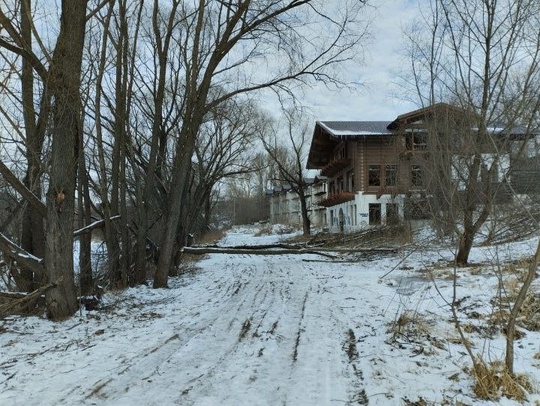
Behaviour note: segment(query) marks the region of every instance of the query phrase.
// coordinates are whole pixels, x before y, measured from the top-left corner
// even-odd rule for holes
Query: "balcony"
[[[341,170],[346,168],[346,167],[350,166],[351,162],[351,158],[343,158],[341,159],[337,159],[330,162],[321,170],[321,175],[328,177],[329,177]]]
[[[338,193],[330,195],[327,198],[320,201],[318,203],[319,206],[328,207],[334,206],[343,203],[354,200],[355,196],[355,193],[346,191],[343,191]]]

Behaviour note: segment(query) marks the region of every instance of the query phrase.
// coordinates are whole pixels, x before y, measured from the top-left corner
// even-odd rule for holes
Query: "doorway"
[[[369,225],[380,225],[381,223],[381,204],[369,204]]]

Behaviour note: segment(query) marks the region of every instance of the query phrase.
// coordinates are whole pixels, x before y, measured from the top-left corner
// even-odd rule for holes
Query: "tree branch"
[[[29,189],[22,183],[4,163],[0,160],[0,172],[12,187],[23,196],[23,198],[27,200],[32,207],[34,207],[43,218],[47,218],[47,208],[45,204]]]

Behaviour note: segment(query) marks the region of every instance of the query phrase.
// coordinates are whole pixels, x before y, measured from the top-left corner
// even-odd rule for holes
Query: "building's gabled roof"
[[[435,104],[402,114],[392,121],[317,121],[315,127],[306,167],[310,169],[322,169],[330,162],[332,152],[341,141],[370,137],[385,137],[395,135],[409,127],[423,126],[426,121],[437,120],[454,120],[451,122],[464,123],[470,127],[476,122],[474,114],[462,108],[445,103],[435,103]],[[518,126],[507,128],[503,126],[493,126],[488,129],[493,134],[516,139],[539,134],[538,129],[532,130]]]
[[[397,129],[398,127],[407,125],[418,120],[423,120],[427,117],[432,117],[435,115],[439,115],[439,117],[447,117],[453,114],[463,117],[471,115],[467,111],[459,107],[441,102],[399,115],[389,126],[389,129]]]

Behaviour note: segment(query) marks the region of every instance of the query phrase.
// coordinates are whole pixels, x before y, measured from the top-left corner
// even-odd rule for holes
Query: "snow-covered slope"
[[[497,404],[475,399],[471,388],[473,381],[463,368],[471,365],[449,320],[450,314],[444,299],[448,299],[452,288],[444,267],[451,254],[443,250],[404,250],[396,255],[373,255],[359,262],[339,262],[317,255],[258,256],[213,254],[197,263],[198,270],[170,280],[170,289],[158,290],[141,287],[106,294],[102,311],[83,312],[65,322],[53,323],[38,317],[11,317],[0,322],[0,405],[331,405],[364,404],[374,405],[429,404]],[[458,296],[463,299],[463,317],[467,324],[467,313],[487,314],[494,309],[484,305],[496,294],[497,280],[488,266],[484,271],[460,270]],[[516,372],[526,372],[534,381],[539,375],[540,334],[530,332],[516,344]],[[483,337],[480,328],[470,336],[476,343],[475,349],[489,360],[502,359],[504,344],[501,336]],[[222,244],[268,244],[280,239],[277,235],[254,237],[252,229],[236,229],[226,237]],[[480,263],[495,255],[492,248],[474,250],[474,260]],[[533,240],[512,250],[498,251],[500,255],[532,252]],[[425,277],[425,270],[435,268],[440,277],[436,286]],[[518,402],[502,399],[498,404],[512,405]],[[540,396],[531,394],[529,402],[540,401]],[[416,320],[406,324],[406,316]],[[482,323],[477,317],[469,323]]]

